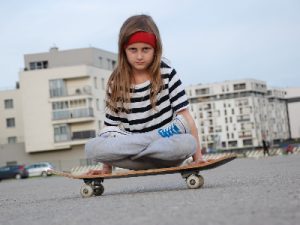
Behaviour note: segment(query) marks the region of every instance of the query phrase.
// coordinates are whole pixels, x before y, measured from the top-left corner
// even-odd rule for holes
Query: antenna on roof
[[[49,51],[51,52],[55,51],[58,51],[60,49],[56,46],[55,42],[52,47],[51,46]]]

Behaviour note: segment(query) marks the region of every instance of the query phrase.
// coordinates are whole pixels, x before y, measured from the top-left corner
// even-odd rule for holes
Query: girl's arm
[[[191,132],[191,134],[195,137],[197,145],[197,148],[195,154],[193,155],[193,159],[194,163],[198,163],[205,162],[205,160],[203,158],[199,141],[198,132],[197,128],[195,124],[195,122],[190,113],[188,109],[185,109],[178,112],[176,113],[183,116],[187,121],[190,126]]]

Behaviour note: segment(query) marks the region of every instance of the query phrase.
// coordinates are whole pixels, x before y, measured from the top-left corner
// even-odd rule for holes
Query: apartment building
[[[200,142],[203,147],[225,150],[248,148],[252,148],[261,146],[262,140],[264,138],[271,142],[277,142],[289,138],[287,110],[284,98],[285,91],[277,89],[268,90],[265,82],[251,79],[244,80],[228,81],[220,83],[207,84],[203,85],[201,84],[187,87],[186,90],[190,103],[190,108],[196,122],[200,138]]]
[[[105,105],[105,91],[107,81],[112,71],[116,67],[117,56],[116,54],[95,48],[87,48],[67,50],[62,51],[55,47],[48,52],[24,55],[24,68],[19,75],[19,89],[9,91],[0,93],[1,99],[1,116],[4,110],[6,118],[1,120],[1,131],[0,136],[2,141],[11,142],[22,141],[24,145],[24,153],[16,152],[11,157],[18,158],[20,162],[47,160],[47,161],[65,159],[84,159],[84,145],[89,138],[95,137],[96,133],[103,125]],[[0,161],[6,161],[2,157]],[[13,106],[18,108],[9,109]],[[7,162],[12,159],[6,159]],[[14,131],[17,127],[18,131]]]
[[[0,145],[13,144],[20,143],[24,142],[23,119],[21,103],[21,93],[19,88],[14,90],[2,90],[0,96],[0,119],[1,117],[0,124]]]
[[[290,134],[292,139],[300,139],[300,118],[299,114],[300,110],[300,88],[287,88],[285,89],[286,93],[286,97],[288,110],[290,129]]]

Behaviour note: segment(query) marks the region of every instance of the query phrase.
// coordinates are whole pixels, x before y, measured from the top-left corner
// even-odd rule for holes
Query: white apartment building
[[[300,110],[300,88],[287,88],[285,89],[286,93],[286,97],[288,106],[288,110],[290,129],[290,134],[292,139],[300,139],[300,118],[299,114]]]
[[[200,141],[202,147],[224,150],[228,150],[258,147],[262,145],[262,139],[265,138],[271,142],[276,143],[289,138],[288,120],[286,104],[284,98],[285,91],[277,89],[267,90],[266,82],[250,79],[245,80],[227,81],[221,83],[205,84],[201,84],[187,87],[186,90],[190,103],[190,108],[196,122],[198,129]]]
[[[105,91],[107,81],[112,71],[116,65],[117,55],[113,53],[94,48],[86,48],[61,51],[56,48],[51,48],[49,52],[24,55],[25,67],[19,74],[20,89],[4,92],[0,92],[1,108],[0,140],[3,142],[17,142],[22,141],[24,144],[24,153],[16,152],[13,154],[1,154],[1,164],[14,159],[5,159],[5,155],[17,158],[22,162],[45,160],[49,161],[63,159],[84,159],[84,145],[88,139],[95,136],[97,131],[103,126],[105,103]]]
[[[24,142],[23,118],[22,112],[21,101],[21,92],[19,88],[14,90],[2,90],[0,93],[0,145],[21,143]]]

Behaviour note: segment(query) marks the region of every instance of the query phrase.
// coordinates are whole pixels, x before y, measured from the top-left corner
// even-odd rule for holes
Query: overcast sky
[[[53,46],[57,46],[61,50],[90,47],[94,47],[110,51],[117,52],[117,41],[119,29],[126,18],[132,15],[144,13],[151,15],[156,22],[160,30],[163,42],[164,56],[169,59],[180,75],[183,82],[186,86],[191,84],[219,82],[227,80],[250,78],[266,81],[269,87],[300,87],[300,0],[226,0],[158,0],[144,1],[128,0],[124,1],[110,0],[45,0],[41,1],[25,0],[10,0],[0,2],[0,89],[13,87],[18,79],[20,69],[24,67],[23,54],[46,52]]]

